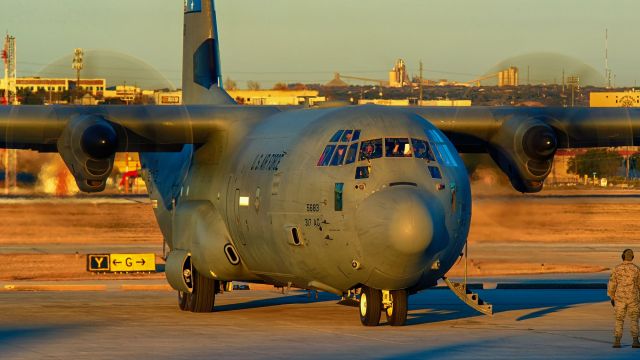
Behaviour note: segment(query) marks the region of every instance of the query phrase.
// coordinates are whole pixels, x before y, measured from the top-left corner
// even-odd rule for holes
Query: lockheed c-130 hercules
[[[177,290],[180,309],[195,312],[213,312],[215,296],[223,282],[244,281],[320,290],[340,295],[360,288],[359,316],[363,325],[377,326],[384,311],[391,326],[406,324],[408,295],[435,285],[453,265],[465,247],[471,216],[471,192],[467,173],[459,153],[489,153],[518,192],[540,192],[557,148],[635,145],[640,143],[639,111],[628,109],[544,108],[447,108],[356,106],[317,108],[294,108],[238,106],[222,89],[214,0],[190,0],[185,4],[183,58],[183,106],[8,106],[0,109],[0,147],[60,153],[82,192],[98,192],[104,190],[116,152],[140,152],[144,176],[161,231],[170,250],[166,260],[166,276],[170,285]]]

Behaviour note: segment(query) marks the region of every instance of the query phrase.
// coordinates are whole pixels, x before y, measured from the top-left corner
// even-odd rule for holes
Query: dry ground
[[[639,198],[634,195],[613,196],[600,193],[596,196],[575,192],[546,192],[539,196],[503,195],[481,195],[474,199],[472,224],[469,236],[470,256],[468,271],[471,276],[487,276],[521,274],[596,272],[604,271],[616,264],[622,249],[635,246],[640,251]],[[150,204],[137,202],[124,203],[44,201],[0,203],[0,249],[10,247],[19,249],[0,253],[0,280],[38,280],[116,278],[111,275],[93,275],[86,272],[86,261],[84,255],[36,254],[32,251],[20,252],[19,248],[30,249],[49,244],[76,246],[89,244],[102,245],[156,245],[159,253],[162,240]],[[449,272],[452,277],[463,274],[464,265],[462,261]],[[136,275],[145,278],[163,275]]]

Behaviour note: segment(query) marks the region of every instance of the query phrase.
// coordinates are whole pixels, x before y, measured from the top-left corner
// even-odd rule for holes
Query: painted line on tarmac
[[[60,285],[50,285],[28,284],[6,284],[2,289],[2,291],[30,291],[34,292],[55,291],[107,291],[107,285],[66,285],[68,284]]]
[[[128,284],[124,284],[120,286],[120,290],[125,291],[175,291],[169,284],[144,284],[140,285]]]

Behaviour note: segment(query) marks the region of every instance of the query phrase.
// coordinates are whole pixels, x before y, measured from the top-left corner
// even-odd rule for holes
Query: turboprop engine
[[[513,118],[504,122],[501,128],[489,142],[489,153],[496,163],[509,178],[512,185],[518,192],[529,193],[537,192],[542,189],[544,179],[549,175],[553,163],[553,159],[558,147],[558,142],[556,134],[550,126],[541,121],[534,118],[523,120],[519,118]]]
[[[59,153],[74,177],[80,190],[86,192],[99,192],[104,190],[108,178],[113,168],[113,163],[118,146],[118,135],[113,125],[100,116],[96,115],[81,115],[71,119],[58,140],[57,147]]]

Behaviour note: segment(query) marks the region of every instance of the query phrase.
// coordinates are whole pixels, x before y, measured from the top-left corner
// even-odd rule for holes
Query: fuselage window
[[[354,130],[351,141],[358,141],[360,137],[361,131],[362,130]]]
[[[428,166],[428,169],[432,178],[437,179],[442,179],[441,173],[439,168],[434,166]]]
[[[358,145],[358,143],[354,143],[350,145],[346,156],[345,165],[347,165],[355,162],[357,153]]]
[[[335,145],[327,145],[324,150],[322,155],[319,160],[317,164],[317,166],[327,166],[329,163],[336,147]]]
[[[332,166],[339,166],[343,164],[343,161],[347,152],[347,145],[339,145],[335,151],[332,160],[330,164]]]
[[[350,142],[352,138],[353,134],[353,130],[345,130],[341,138],[341,142]]]
[[[344,131],[345,130],[338,130],[333,136],[330,141],[331,142],[336,142],[340,141],[341,138]]]
[[[355,178],[358,179],[364,179],[369,178],[370,172],[370,167],[368,166],[359,166],[358,168],[357,166]]]
[[[412,157],[411,147],[407,138],[385,138],[385,157]]]
[[[435,157],[429,145],[429,143],[424,140],[418,139],[411,139],[414,150],[415,158],[422,158],[426,159],[430,161],[435,161]]]
[[[382,156],[382,139],[375,139],[373,140],[363,141],[361,146],[359,160],[361,161],[363,160],[381,158]]]

